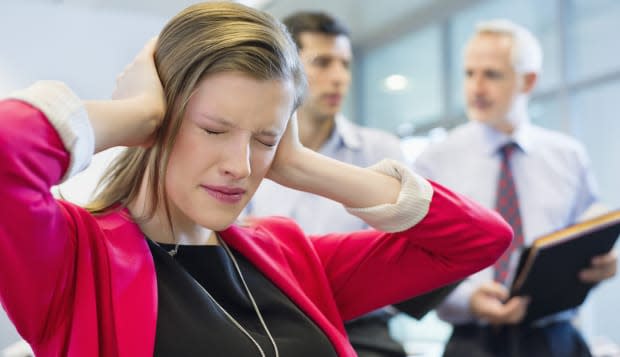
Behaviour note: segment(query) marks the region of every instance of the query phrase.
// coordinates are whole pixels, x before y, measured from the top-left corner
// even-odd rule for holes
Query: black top
[[[226,316],[207,294],[204,289],[249,332],[260,345],[267,357],[275,355],[272,345],[264,330],[235,268],[223,247],[217,246],[181,246],[174,258],[167,253],[175,246],[163,244],[159,246],[148,239],[155,265],[158,290],[158,316],[155,341],[154,356],[213,356],[258,357],[260,353],[252,341],[236,326]],[[298,357],[337,356],[328,338],[302,311],[269,280],[238,252],[232,251],[239,265],[244,278],[277,345],[281,357],[293,356]]]

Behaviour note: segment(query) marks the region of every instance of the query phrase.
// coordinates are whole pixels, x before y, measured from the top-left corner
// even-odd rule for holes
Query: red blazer
[[[67,169],[70,158],[56,132],[41,112],[25,103],[12,100],[0,102],[0,258],[0,300],[19,332],[32,346],[37,356],[152,356],[157,318],[157,281],[151,254],[143,234],[124,209],[113,210],[104,215],[94,216],[82,208],[53,198],[49,188],[58,182]],[[359,232],[308,237],[290,220],[282,218],[265,218],[248,227],[232,226],[221,233],[222,238],[249,260],[309,316],[326,334],[339,356],[355,356],[344,331],[343,321],[422,293],[462,278],[492,264],[508,246],[512,236],[510,228],[498,215],[433,183],[434,192],[429,212],[420,223],[401,233],[387,233],[371,230]]]

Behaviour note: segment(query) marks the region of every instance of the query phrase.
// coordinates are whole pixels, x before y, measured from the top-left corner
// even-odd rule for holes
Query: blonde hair
[[[129,148],[114,161],[100,180],[96,196],[86,207],[91,213],[101,213],[118,204],[124,206],[137,198],[143,178],[147,175],[150,189],[148,193],[150,205],[141,219],[151,218],[162,201],[170,220],[165,183],[165,175],[171,151],[174,144],[191,94],[202,79],[209,74],[225,72],[240,72],[258,80],[274,80],[292,81],[295,89],[295,109],[301,104],[306,84],[295,45],[282,24],[266,13],[236,3],[214,3],[210,2],[190,6],[170,20],[159,35],[155,53],[155,63],[166,95],[167,109],[161,126],[156,134],[155,143],[149,148],[135,147]]]

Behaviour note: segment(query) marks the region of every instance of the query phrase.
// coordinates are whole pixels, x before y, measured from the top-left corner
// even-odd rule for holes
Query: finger
[[[481,286],[481,290],[486,294],[496,298],[502,301],[504,301],[509,298],[509,293],[506,287],[496,282],[488,282]]]
[[[527,307],[530,301],[530,297],[521,296],[517,296],[509,299],[504,305],[508,310],[515,309],[523,307]]]
[[[499,323],[504,313],[504,305],[502,301],[490,294],[486,293],[487,287],[481,286],[472,294],[470,302],[470,309],[473,314],[482,320],[485,320],[491,323]]]
[[[146,42],[145,47],[146,48],[150,50],[152,52],[154,52],[155,49],[158,41],[158,36],[153,36]]]
[[[615,275],[617,271],[617,257],[614,252],[613,254],[609,254],[600,258],[595,266],[597,268],[603,272],[604,278],[609,278]]]
[[[138,54],[137,57],[140,58],[140,57],[153,58],[155,51],[157,43],[158,37],[152,37],[152,38],[148,40],[142,49]]]
[[[609,265],[616,264],[617,260],[617,253],[618,252],[614,251],[609,252],[609,253],[597,256],[594,257],[591,262],[592,266],[604,266]]]
[[[508,317],[506,323],[509,324],[518,324],[522,322],[525,317],[527,313],[527,308],[524,306],[520,306],[514,310]]]
[[[616,269],[609,267],[602,268],[598,267],[591,268],[585,269],[579,273],[579,277],[582,282],[587,283],[597,283],[601,281],[611,277],[615,275]]]
[[[487,321],[491,323],[502,323],[503,318],[504,314],[504,308],[502,302],[493,298],[488,298],[483,301],[477,301],[473,307],[472,312],[481,319]]]
[[[513,297],[508,301],[504,304],[504,308],[502,316],[502,323],[511,324],[516,324],[521,322],[525,316],[527,311],[527,307],[529,303],[529,298],[523,297]]]

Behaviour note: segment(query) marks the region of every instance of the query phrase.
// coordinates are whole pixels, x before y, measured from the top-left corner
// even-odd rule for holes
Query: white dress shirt
[[[578,142],[568,136],[532,125],[527,118],[512,135],[508,136],[480,123],[472,121],[454,129],[445,140],[432,145],[419,156],[414,164],[414,169],[423,176],[444,185],[477,201],[486,207],[494,209],[500,166],[499,148],[511,140],[520,146],[512,155],[511,166],[520,206],[525,244],[529,245],[539,236],[575,223],[597,199],[595,182],[585,150]],[[458,286],[438,309],[438,315],[444,320],[454,324],[461,324],[475,321],[469,310],[470,297],[480,284],[493,279],[492,266],[472,276]],[[574,315],[570,312],[551,317],[555,319],[565,319]],[[512,267],[514,271],[519,256],[513,256]]]

